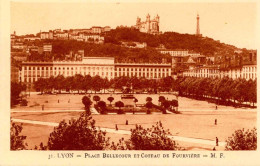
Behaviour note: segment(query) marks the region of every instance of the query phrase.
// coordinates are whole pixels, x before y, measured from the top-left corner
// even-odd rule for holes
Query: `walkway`
[[[177,141],[189,142],[190,143],[195,143],[208,145],[215,146],[216,144],[215,140],[210,140],[195,138],[186,137],[176,136],[168,135],[168,137],[173,139]],[[15,122],[26,123],[31,124],[44,125],[49,126],[53,126],[55,127],[59,125],[59,123],[52,122],[34,121],[30,120],[16,119],[12,118],[12,121]],[[120,134],[126,135],[130,135],[131,133],[130,131],[126,130],[117,130],[109,128],[100,128],[100,130],[105,131],[109,133]],[[226,142],[219,142],[219,146],[225,147]]]

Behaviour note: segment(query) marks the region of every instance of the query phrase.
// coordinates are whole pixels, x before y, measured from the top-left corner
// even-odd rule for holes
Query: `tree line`
[[[89,75],[84,76],[80,74],[73,75],[75,76],[64,77],[63,75],[59,75],[55,77],[45,78],[39,78],[34,84],[34,88],[42,93],[46,92],[50,92],[54,90],[58,91],[58,93],[64,90],[69,91],[67,92],[75,91],[87,93],[90,90],[97,92],[102,90],[113,89],[120,89],[127,92],[138,90],[148,90],[153,92],[157,92],[158,90],[163,91],[170,91],[170,87],[173,81],[173,78],[169,76],[158,80],[152,79],[141,78],[133,77],[129,77],[123,76],[119,77],[109,80],[106,78],[101,78],[100,76],[96,76],[92,77]]]
[[[221,78],[205,78],[187,77],[177,79],[173,85],[174,90],[178,91],[180,96],[185,96],[197,99],[212,99],[217,101],[217,103],[224,104],[228,104],[236,105],[244,103],[244,102],[249,103],[249,105],[253,104],[257,102],[257,84],[256,80],[252,80],[238,79],[232,79],[227,77]]]
[[[59,93],[61,90],[65,90],[69,92],[72,90],[85,93],[89,90],[93,90],[95,92],[103,90],[112,89],[120,89],[124,92],[141,92],[145,91],[153,93],[157,93],[165,91],[167,92],[172,91],[178,92],[180,96],[184,96],[197,99],[207,99],[218,102],[218,104],[233,105],[245,104],[246,103],[250,105],[256,103],[257,85],[256,80],[235,79],[235,80],[227,77],[221,78],[208,78],[186,77],[179,78],[175,80],[171,77],[167,77],[160,79],[151,79],[132,77],[126,77],[124,76],[115,78],[110,80],[102,78],[98,76],[91,77],[90,75],[83,76],[79,74],[69,77],[65,77],[61,75],[44,79],[40,78],[39,80],[35,82],[34,86],[37,91],[45,92],[49,92],[56,89]]]

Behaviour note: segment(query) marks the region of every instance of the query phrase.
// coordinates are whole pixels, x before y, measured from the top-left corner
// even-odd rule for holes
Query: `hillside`
[[[112,30],[105,35],[105,42],[107,43],[120,44],[120,41],[129,41],[142,42],[146,42],[149,47],[157,47],[161,44],[162,44],[168,49],[183,49],[192,50],[207,56],[212,56],[220,54],[233,54],[234,52],[237,48],[234,46],[222,43],[211,38],[199,37],[189,34],[182,34],[174,32],[166,32],[160,35],[153,35],[139,32],[138,30],[131,28],[125,28],[120,27],[113,30]]]

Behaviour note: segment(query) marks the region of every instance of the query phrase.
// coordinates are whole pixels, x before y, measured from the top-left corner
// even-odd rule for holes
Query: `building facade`
[[[136,78],[144,77],[148,79],[160,79],[166,77],[171,76],[171,64],[169,63],[162,64],[144,63],[116,63],[115,66],[115,77],[125,76],[130,77],[138,77]]]
[[[257,65],[253,64],[247,64],[249,65],[244,65],[240,67],[236,67],[232,68],[221,69],[217,66],[205,66],[196,68],[192,68],[183,72],[183,76],[186,77],[195,77],[214,78],[218,77],[219,78],[228,77],[234,79],[239,79],[239,78],[248,80],[252,79],[253,80],[257,79]]]
[[[112,79],[116,77],[124,76],[133,77],[135,76],[139,78],[144,77],[148,79],[158,79],[166,77],[171,75],[171,63],[154,64],[150,63],[149,64],[143,63],[115,63],[115,59],[112,57],[85,57],[80,61],[65,61],[43,62],[22,62],[21,70],[19,75],[21,82],[28,83],[32,83],[36,81],[40,78],[48,78],[52,76],[57,77],[55,76],[62,75],[65,77],[72,76],[77,74],[94,76],[98,75],[102,78],[107,78],[108,80]]]

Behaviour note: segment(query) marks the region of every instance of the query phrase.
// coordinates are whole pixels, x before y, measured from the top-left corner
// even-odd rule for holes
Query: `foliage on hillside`
[[[181,49],[194,50],[192,51],[198,52],[204,55],[211,55],[211,56],[215,55],[215,52],[224,52],[232,54],[234,50],[236,47],[222,43],[211,38],[205,37],[198,37],[194,35],[190,34],[182,34],[174,32],[166,32],[160,35],[153,35],[139,32],[138,30],[131,28],[125,28],[120,27],[115,29],[116,30],[112,30],[105,35],[105,42],[107,43],[120,44],[120,41],[129,41],[142,42],[146,42],[149,47],[157,47],[161,44],[162,44],[168,49]]]
[[[150,62],[161,63],[163,60],[163,58],[170,62],[170,56],[162,54],[161,54],[153,48],[146,49],[122,47],[113,43],[98,44],[88,43],[80,41],[68,40],[45,40],[41,42],[51,43],[53,48],[53,58],[48,55],[41,55],[37,53],[35,53],[29,57],[29,60],[34,61],[45,61],[60,60],[64,60],[66,59],[66,55],[68,55],[71,51],[75,53],[79,50],[84,50],[84,52],[85,56],[94,57],[115,57],[117,61],[121,61],[122,62],[126,61],[131,62]]]

